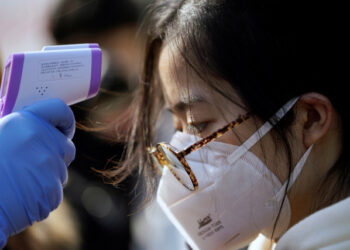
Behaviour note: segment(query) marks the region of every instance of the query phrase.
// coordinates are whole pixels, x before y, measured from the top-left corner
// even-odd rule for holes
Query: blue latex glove
[[[26,107],[20,111],[8,115],[0,119],[0,248],[4,246],[8,237],[21,231],[35,221],[39,221],[46,218],[51,211],[58,207],[62,199],[62,190],[67,180],[67,167],[75,157],[75,147],[71,140],[75,130],[74,116],[72,110],[64,103],[58,99],[50,99],[52,100],[41,101]]]

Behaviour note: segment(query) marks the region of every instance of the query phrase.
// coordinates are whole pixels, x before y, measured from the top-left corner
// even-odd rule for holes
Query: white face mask
[[[244,143],[240,146],[217,142],[212,142],[185,157],[198,181],[198,190],[190,191],[181,184],[168,169],[164,167],[157,194],[157,201],[170,219],[193,249],[234,249],[244,247],[250,242],[261,232],[267,237],[271,237],[276,219],[282,202],[287,183],[282,185],[278,179],[261,160],[248,150],[271,129],[272,125],[267,122]],[[279,237],[288,229],[290,218],[290,206],[288,198],[285,198],[283,205],[274,233],[274,237]],[[181,132],[176,132],[169,144],[180,150],[198,141],[199,137]],[[311,146],[305,153],[294,168],[288,188],[289,189],[299,174],[312,148]],[[298,99],[293,99],[276,113],[277,122],[289,111]]]

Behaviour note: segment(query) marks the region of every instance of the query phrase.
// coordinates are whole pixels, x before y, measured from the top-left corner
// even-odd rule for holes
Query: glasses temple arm
[[[251,117],[250,113],[248,113],[244,115],[240,115],[239,118],[228,124],[212,134],[193,144],[189,146],[177,154],[183,157],[184,157],[189,154],[200,148],[204,146],[210,142],[220,137],[225,133],[230,130],[239,125],[249,118]]]

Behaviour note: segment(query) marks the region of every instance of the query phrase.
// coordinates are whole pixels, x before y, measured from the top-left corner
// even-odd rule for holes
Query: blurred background
[[[90,127],[98,127],[103,129],[88,132],[78,129],[73,140],[77,149],[76,159],[69,168],[69,180],[64,190],[65,194],[63,203],[45,220],[10,238],[5,249],[17,250],[22,249],[30,250],[35,249],[128,249],[134,250],[149,249],[187,249],[182,238],[166,218],[155,202],[140,209],[139,202],[142,198],[142,188],[135,189],[135,184],[139,179],[137,175],[133,175],[117,187],[105,184],[103,180],[92,168],[102,170],[113,165],[119,159],[124,148],[124,142],[116,137],[115,125],[120,117],[129,108],[133,91],[137,86],[141,53],[140,42],[135,37],[140,19],[150,1],[148,0],[0,0],[0,64],[3,65],[10,53],[39,50],[45,45],[81,43],[98,43],[103,51],[103,63],[101,89],[97,96],[87,101],[72,106],[77,122]],[[171,137],[173,129],[168,114],[164,114],[162,129],[159,133],[159,140],[167,140]],[[126,130],[130,124],[122,124]]]

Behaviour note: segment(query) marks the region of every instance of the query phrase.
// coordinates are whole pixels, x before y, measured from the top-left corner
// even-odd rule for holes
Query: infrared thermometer
[[[64,101],[68,106],[85,100],[95,96],[98,92],[101,80],[101,74],[102,54],[101,50],[97,44],[73,44],[71,45],[62,45],[46,46],[40,51],[17,53],[10,55],[5,65],[1,84],[0,97],[0,117],[19,110],[24,107],[37,101],[53,98],[59,98]]]

